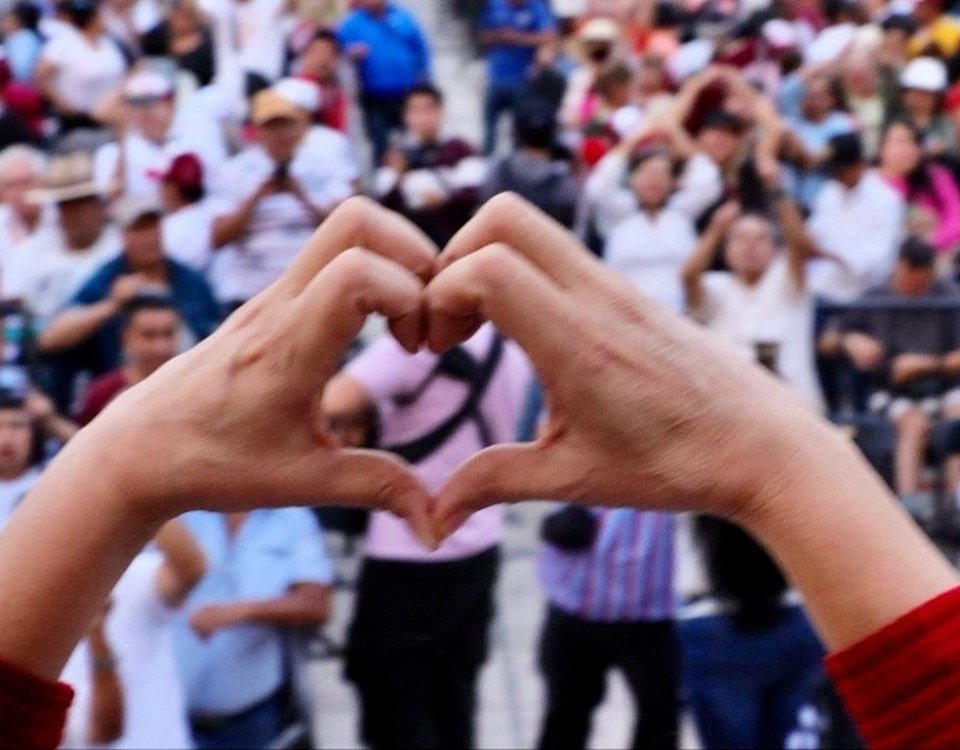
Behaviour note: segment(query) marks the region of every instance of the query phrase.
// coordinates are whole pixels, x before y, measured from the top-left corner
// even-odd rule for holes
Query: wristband
[[[96,657],[93,661],[93,669],[94,673],[104,673],[114,671],[117,663],[115,656],[111,654]]]

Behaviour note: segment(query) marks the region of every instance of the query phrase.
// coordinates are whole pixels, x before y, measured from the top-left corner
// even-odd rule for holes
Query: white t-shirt
[[[18,478],[10,480],[0,480],[0,531],[5,527],[16,508],[26,495],[34,486],[42,474],[42,470],[38,466],[29,469]]]
[[[269,195],[257,204],[245,234],[235,245],[220,251],[225,260],[218,262],[214,282],[219,298],[226,301],[249,299],[277,279],[303,247],[316,228],[312,214],[291,192]],[[324,126],[311,129],[298,149],[289,168],[291,176],[298,180],[315,206],[327,209],[353,194],[352,183],[359,175],[348,140],[341,134]],[[217,194],[220,215],[234,210],[275,172],[275,164],[263,149],[257,146],[247,149],[230,160],[218,176]]]
[[[57,220],[57,211],[54,205],[47,204],[43,206],[39,222],[36,228],[31,232],[25,227],[9,205],[0,205],[0,281],[3,281],[3,277],[7,264],[13,260],[23,248],[28,247],[33,239],[56,226]]]
[[[68,26],[60,30],[44,47],[41,53],[41,60],[50,62],[58,68],[53,83],[59,95],[78,112],[91,113],[103,98],[121,83],[126,69],[126,62],[117,44],[105,34],[92,43],[74,27]]]
[[[9,296],[22,299],[36,317],[36,321],[41,330],[64,307],[83,284],[100,266],[118,255],[122,248],[122,241],[119,231],[110,224],[102,233],[94,245],[83,251],[69,251],[58,227],[36,238],[11,262],[6,270],[4,293]]]
[[[758,283],[750,287],[730,272],[710,272],[703,276],[703,300],[698,309],[690,311],[693,317],[702,322],[712,331],[728,341],[747,359],[755,361],[757,343],[771,343],[777,345],[777,372],[796,393],[817,408],[822,407],[822,396],[816,374],[813,351],[813,306],[811,294],[798,288],[791,276],[786,255],[779,255],[771,264]]]
[[[637,212],[615,226],[608,236],[603,259],[613,269],[623,274],[639,291],[680,313],[683,307],[683,293],[680,276],[684,264],[698,243],[693,223],[679,211],[666,208],[653,218],[645,212]]]
[[[287,4],[284,0],[242,0],[235,3],[237,41],[240,63],[243,70],[259,74],[271,82],[279,79],[282,74],[285,55],[285,43],[290,26],[285,15]]]
[[[808,225],[808,231],[819,248],[842,259],[843,263],[825,259],[815,260],[810,267],[810,289],[834,302],[852,302],[870,288],[883,282],[892,271],[904,229],[905,208],[901,197],[873,170],[866,173],[856,187],[849,191],[836,181],[829,181],[818,194]]]
[[[165,216],[161,222],[161,233],[163,248],[168,256],[202,273],[206,272],[210,265],[213,254],[212,229],[215,216],[213,207],[209,201],[203,200],[184,207],[173,213]]]
[[[161,552],[148,548],[134,559],[112,592],[112,606],[107,617],[106,636],[115,656],[124,699],[124,734],[110,747],[119,748],[192,748],[183,688],[173,653],[172,624],[179,610],[166,606],[157,593],[157,576],[164,559]],[[86,744],[91,686],[90,661],[86,642],[81,642],[70,658],[60,678],[75,688],[76,697],[68,717],[64,746],[73,747]]]

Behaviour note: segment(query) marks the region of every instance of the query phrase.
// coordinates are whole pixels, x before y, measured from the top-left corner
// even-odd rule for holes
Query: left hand
[[[241,609],[237,604],[212,604],[201,607],[192,614],[189,619],[190,625],[196,635],[205,641],[220,630],[242,624],[243,620]]]
[[[345,201],[321,226],[280,279],[233,314],[213,335],[161,368],[149,378],[123,393],[61,453],[61,457],[114,466],[132,514],[155,524],[195,507],[224,512],[267,506],[310,505],[321,502],[387,509],[404,518],[428,544],[433,537],[427,520],[430,496],[402,461],[381,452],[339,449],[322,427],[319,395],[371,311],[384,314],[396,339],[411,352],[419,347],[426,326],[422,305],[423,284],[432,276],[436,248],[413,224],[360,197]]]
[[[24,404],[26,409],[35,420],[42,425],[47,424],[57,413],[54,405],[51,399],[39,391],[35,390],[31,390]]]

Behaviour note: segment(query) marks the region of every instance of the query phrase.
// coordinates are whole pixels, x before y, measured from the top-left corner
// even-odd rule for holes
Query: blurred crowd
[[[497,192],[515,191],[578,235],[586,248],[642,293],[705,326],[849,432],[920,524],[939,537],[957,535],[960,441],[960,3],[945,0],[485,0],[451,6],[471,30],[462,52],[483,57],[487,71],[478,144],[447,128],[444,93],[433,81],[431,40],[412,9],[394,0],[0,0],[0,528],[41,474],[46,461],[117,396],[214,331],[225,318],[275,281],[334,208],[353,195],[364,194],[405,215],[441,247]],[[190,514],[168,524],[128,570],[63,674],[77,690],[65,746],[206,747],[310,746],[309,702],[298,660],[331,611],[336,576],[323,534],[362,538],[362,562],[343,669],[360,698],[360,734],[369,747],[474,745],[478,673],[487,657],[504,518],[503,507],[479,511],[434,552],[393,515],[329,508],[319,496],[315,508]],[[763,549],[737,528],[710,517],[559,506],[543,522],[537,569],[547,607],[538,659],[546,696],[538,745],[585,747],[610,669],[621,669],[637,704],[634,747],[676,748],[680,712],[688,709],[705,748],[857,746],[858,740],[820,669],[822,650],[795,592]],[[546,405],[523,353],[489,325],[445,355],[409,354],[373,324],[322,396],[322,417],[331,438],[349,446],[389,449],[412,463],[427,489],[437,490],[457,465],[484,446],[535,437]]]

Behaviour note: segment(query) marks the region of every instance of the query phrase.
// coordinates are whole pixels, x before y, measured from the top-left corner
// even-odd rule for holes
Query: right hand
[[[409,165],[407,160],[402,150],[398,148],[390,148],[385,155],[384,160],[384,166],[392,169],[400,174],[404,174],[407,170]]]
[[[875,339],[865,334],[857,332],[852,332],[844,335],[842,341],[843,347],[855,368],[864,372],[873,371],[881,366],[885,354],[883,346]]]
[[[715,212],[711,218],[708,230],[722,237],[726,235],[732,225],[740,216],[742,212],[742,208],[739,202],[734,200],[729,200],[720,206]]]
[[[117,278],[112,284],[109,295],[109,299],[118,307],[122,307],[131,300],[135,298],[147,284],[146,278],[138,274],[127,274]]]
[[[503,194],[491,199],[452,241],[440,257],[440,271],[425,291],[430,312],[429,346],[437,352],[470,336],[484,319],[489,319],[527,351],[545,389],[549,415],[545,434],[532,444],[492,446],[471,458],[454,473],[437,497],[438,534],[448,533],[473,512],[492,504],[531,498],[554,498],[584,503],[708,511],[742,520],[760,511],[777,471],[769,467],[804,465],[800,458],[814,447],[843,442],[819,425],[816,415],[776,379],[741,358],[702,329],[636,293],[629,283],[594,259],[571,234],[515,196]]]

